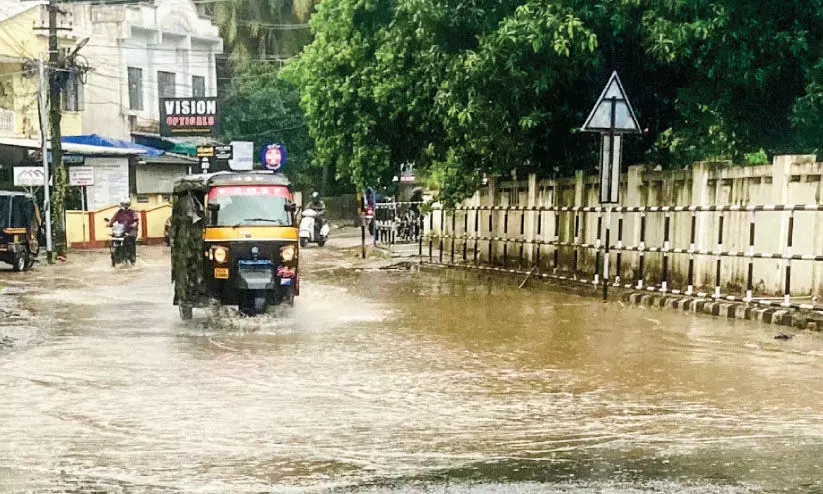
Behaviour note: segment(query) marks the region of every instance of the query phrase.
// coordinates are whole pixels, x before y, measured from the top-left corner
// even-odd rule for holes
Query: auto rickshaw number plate
[[[227,268],[215,268],[214,271],[214,277],[217,279],[229,279],[229,269]]]

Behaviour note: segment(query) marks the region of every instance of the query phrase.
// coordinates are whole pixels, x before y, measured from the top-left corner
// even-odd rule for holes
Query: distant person
[[[136,211],[131,208],[131,200],[125,197],[120,203],[120,208],[110,220],[107,226],[111,227],[116,223],[123,225],[126,233],[124,241],[133,263],[136,258],[136,247],[137,231],[139,223],[139,217]]]
[[[315,191],[311,195],[310,202],[305,207],[305,209],[310,209],[316,212],[314,227],[315,227],[315,238],[319,238],[322,227],[325,223],[325,216],[326,206],[319,193]]]

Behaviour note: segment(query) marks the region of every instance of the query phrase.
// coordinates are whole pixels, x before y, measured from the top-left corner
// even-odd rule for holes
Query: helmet
[[[313,192],[311,195],[312,200],[318,200],[320,198],[320,194],[317,192]]]
[[[130,207],[131,205],[131,201],[129,198],[125,198],[121,200],[119,204],[120,204],[121,208],[126,209]]]

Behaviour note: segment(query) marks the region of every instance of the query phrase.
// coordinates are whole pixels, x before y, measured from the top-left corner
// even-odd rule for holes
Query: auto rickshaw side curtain
[[[5,228],[10,226],[12,196],[0,196],[0,229]]]
[[[174,284],[176,302],[195,305],[199,304],[206,295],[205,284],[203,254],[204,250],[203,231],[205,224],[203,201],[199,195],[191,191],[186,191],[177,196],[173,206],[170,236],[172,247],[172,280]]]
[[[12,201],[11,210],[11,217],[10,226],[21,228],[28,228],[34,217],[33,202],[26,197],[18,196]]]

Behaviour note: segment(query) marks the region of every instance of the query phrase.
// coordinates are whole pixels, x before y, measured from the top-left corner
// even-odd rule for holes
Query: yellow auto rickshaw
[[[172,281],[175,287],[174,304],[178,306],[181,318],[191,319],[193,307],[218,307],[222,305],[236,305],[244,314],[253,315],[264,313],[270,305],[293,304],[294,296],[299,295],[299,251],[296,209],[289,181],[284,175],[265,171],[225,172],[186,176],[175,182],[170,235],[172,254]]]
[[[8,191],[0,191],[0,260],[12,265],[13,271],[23,271],[32,267],[37,260],[40,249],[39,235],[42,222],[39,209],[33,197],[27,193]]]

